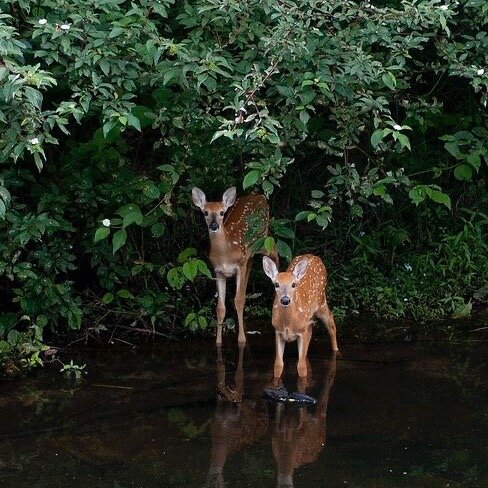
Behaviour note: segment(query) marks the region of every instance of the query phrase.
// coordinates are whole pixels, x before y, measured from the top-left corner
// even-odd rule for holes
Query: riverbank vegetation
[[[206,263],[207,235],[199,214],[193,210],[189,191],[195,184],[217,200],[225,189],[235,184],[240,192],[256,190],[270,198],[273,236],[257,246],[277,247],[284,264],[294,254],[311,251],[323,257],[330,274],[330,302],[338,319],[362,314],[391,319],[412,319],[420,324],[443,318],[467,316],[488,301],[488,203],[487,190],[488,10],[485,0],[430,1],[206,0],[175,2],[168,0],[79,0],[0,0],[0,362],[33,366],[42,362],[47,342],[55,343],[74,330],[90,335],[119,330],[168,336],[213,330],[214,286]],[[271,291],[256,264],[249,293],[263,293],[263,298],[248,302],[247,317],[266,318]]]

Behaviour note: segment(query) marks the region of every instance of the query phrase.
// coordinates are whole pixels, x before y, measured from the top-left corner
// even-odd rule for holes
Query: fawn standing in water
[[[306,356],[312,335],[312,328],[314,316],[320,318],[325,324],[329,333],[333,351],[338,351],[336,336],[336,328],[333,316],[326,301],[326,290],[327,274],[325,266],[320,258],[310,254],[305,254],[294,258],[285,272],[279,272],[275,263],[267,257],[263,257],[263,267],[266,274],[274,284],[276,293],[272,311],[272,324],[275,329],[276,339],[276,354],[274,368],[274,376],[279,379],[283,370],[283,356],[285,342],[297,340],[299,356],[297,367],[299,377],[307,376]]]

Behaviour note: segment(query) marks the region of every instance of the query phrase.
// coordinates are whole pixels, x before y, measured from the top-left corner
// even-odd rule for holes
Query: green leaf
[[[318,225],[323,229],[325,229],[328,225],[330,222],[330,214],[325,214],[327,215],[322,214],[318,214],[315,219],[317,224]]]
[[[447,34],[450,35],[450,29],[448,28],[446,19],[443,13],[440,13],[439,16],[439,20],[442,27]]]
[[[186,248],[182,251],[181,252],[178,257],[177,260],[180,264],[186,261],[191,257],[197,254],[197,250],[195,248],[189,247],[187,248]]]
[[[111,39],[119,36],[123,34],[124,32],[124,30],[120,27],[114,27],[110,33],[109,34],[109,39]]]
[[[384,130],[382,129],[378,129],[372,134],[371,138],[371,142],[372,146],[376,148],[384,137]]]
[[[397,139],[400,143],[402,147],[407,147],[410,151],[411,149],[410,142],[408,137],[406,135],[399,133],[395,133]]]
[[[117,126],[117,121],[115,120],[109,120],[108,122],[104,123],[103,128],[103,134],[106,139],[107,137],[109,132]]]
[[[451,201],[449,195],[446,194],[438,190],[427,189],[427,193],[428,195],[434,202],[439,203],[446,205],[450,210],[451,208]]]
[[[3,203],[7,203],[11,200],[11,196],[9,191],[4,187],[0,186],[0,200],[2,200],[5,202]]]
[[[36,152],[33,155],[35,162],[37,169],[38,167],[39,173],[42,169],[43,167],[43,163],[40,154]]]
[[[109,62],[105,59],[102,59],[100,62],[100,67],[102,71],[105,75],[108,75],[110,71],[110,66]]]
[[[144,195],[148,198],[152,200],[156,199],[160,197],[160,192],[158,188],[154,183],[150,182],[146,182],[144,185],[142,190]]]
[[[117,294],[119,297],[124,299],[133,298],[133,296],[128,290],[124,289],[121,289],[117,291]]]
[[[7,342],[12,345],[15,345],[19,340],[22,336],[21,335],[16,329],[11,329],[13,330],[10,330],[7,336]]]
[[[137,209],[127,213],[123,216],[123,220],[122,227],[125,228],[132,224],[132,223],[136,223],[138,225],[142,225],[143,221],[143,216],[139,209]]]
[[[452,141],[450,142],[446,142],[444,146],[449,153],[457,159],[461,159],[462,155],[459,149],[459,145],[456,141]]]
[[[467,162],[478,172],[480,168],[481,164],[481,160],[480,155],[479,153],[471,153],[473,154],[469,154],[466,158]]]
[[[261,176],[261,172],[258,170],[250,170],[252,171],[248,172],[244,178],[243,183],[243,189],[247,189],[248,187],[252,186],[257,183],[257,182]]]
[[[463,181],[471,181],[472,179],[473,174],[473,170],[471,166],[464,164],[457,166],[454,170],[454,175],[458,180]]]
[[[198,266],[195,260],[192,260],[185,262],[182,267],[183,274],[191,281],[193,281],[197,274],[198,270]]]
[[[0,337],[3,337],[7,331],[8,332],[18,321],[18,317],[17,314],[11,312],[9,313],[2,313],[0,316]]]
[[[323,192],[319,190],[313,190],[311,193],[312,198],[316,199],[320,199],[320,198],[324,197],[324,192]]]
[[[25,89],[25,93],[28,101],[35,107],[40,110],[42,104],[43,98],[43,97],[42,93],[35,89],[31,87],[27,86]]]
[[[275,224],[274,226],[273,224],[273,233],[281,237],[286,238],[292,239],[296,236],[293,230],[283,225],[279,224]]]
[[[114,297],[115,296],[111,293],[107,293],[102,297],[101,302],[104,304],[109,304],[113,301]]]
[[[162,223],[158,223],[160,222],[153,224],[151,227],[151,233],[153,237],[158,238],[164,235],[165,229],[165,225]]]
[[[287,243],[279,239],[276,243],[277,250],[280,256],[284,257],[288,262],[290,262],[292,258],[292,253],[291,249]]]
[[[397,85],[396,79],[392,73],[388,72],[388,73],[383,74],[382,79],[383,83],[389,88],[393,91],[396,87],[396,83]]]
[[[307,219],[309,214],[310,214],[310,211],[302,211],[298,213],[295,218],[295,221],[299,221]]]
[[[95,243],[106,238],[110,233],[110,229],[109,228],[104,226],[105,227],[101,227],[96,230],[94,238],[94,243]]]
[[[426,193],[424,187],[417,186],[417,187],[412,188],[409,192],[409,196],[413,203],[417,205],[425,200],[426,196]]]
[[[198,264],[197,265],[199,272],[210,278],[212,278],[211,272],[210,271],[207,265],[204,261],[198,259],[194,261]]]
[[[113,254],[115,254],[121,247],[125,245],[127,238],[127,233],[124,228],[114,233],[112,244],[113,244]]]
[[[269,133],[267,134],[267,138],[271,143],[275,144],[279,144],[280,143],[280,139],[278,135],[274,133]]]
[[[376,187],[374,187],[372,191],[374,195],[381,196],[385,195],[386,193],[386,189],[384,185],[380,185]]]
[[[253,243],[250,249],[251,253],[251,255],[254,255],[262,250],[264,245],[265,237],[260,237]]]
[[[194,312],[190,312],[186,317],[184,321],[184,325],[187,326],[191,324],[195,321],[197,320],[197,314]]]
[[[2,220],[5,216],[6,212],[6,206],[2,200],[0,200],[0,217]]]
[[[198,324],[202,330],[206,328],[208,324],[207,323],[207,319],[203,316],[198,316]]]
[[[310,117],[307,111],[305,110],[301,110],[303,111],[300,111],[299,117],[302,123],[306,126],[310,118]]]
[[[273,251],[275,248],[275,241],[273,237],[266,237],[264,241],[264,249],[268,252],[273,252]]]
[[[167,276],[167,280],[169,284],[172,288],[179,289],[184,285],[185,279],[180,273],[180,269],[178,268],[172,268],[168,271]]]
[[[266,196],[268,196],[273,192],[274,188],[273,184],[269,181],[270,180],[265,179],[262,184],[262,187],[264,192]]]
[[[120,216],[124,217],[128,214],[135,212],[141,214],[141,212],[140,208],[137,204],[131,203],[123,206],[119,208],[116,212]]]
[[[131,113],[126,113],[128,125],[133,127],[140,132],[141,130],[141,125],[139,120],[136,116]]]
[[[278,86],[276,87],[280,94],[281,94],[289,98],[293,97],[294,95],[294,91],[292,87],[284,85],[280,86]]]
[[[44,314],[43,316],[42,314],[38,316],[36,320],[36,325],[39,327],[44,328],[48,323],[48,319]]]

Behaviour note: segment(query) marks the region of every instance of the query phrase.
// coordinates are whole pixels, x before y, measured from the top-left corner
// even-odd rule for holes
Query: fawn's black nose
[[[219,229],[219,226],[216,221],[212,221],[209,226],[210,230],[215,231]]]
[[[280,301],[282,305],[286,306],[290,304],[290,298],[287,296],[283,296]]]

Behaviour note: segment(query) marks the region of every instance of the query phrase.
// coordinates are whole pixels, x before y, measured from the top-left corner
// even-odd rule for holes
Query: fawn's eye
[[[205,211],[204,214],[204,216],[208,216],[209,212],[207,211]]]
[[[275,284],[275,288],[279,288],[279,283],[276,282]]]
[[[296,286],[296,283],[292,283],[291,286],[293,288],[297,287]]]
[[[222,211],[220,211],[220,216],[223,216],[224,214],[224,212]]]

